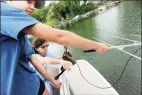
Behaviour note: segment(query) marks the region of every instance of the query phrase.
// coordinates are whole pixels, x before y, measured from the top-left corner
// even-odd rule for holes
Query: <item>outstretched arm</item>
[[[62,64],[65,69],[70,70],[71,70],[72,63],[69,61],[67,61],[60,59],[51,58],[47,57],[43,57],[42,63],[51,64]]]
[[[32,54],[38,57],[39,56],[40,56],[40,63],[43,64],[62,64],[65,69],[70,70],[71,68],[72,63],[71,62],[60,59],[58,59],[47,57],[41,57],[40,55],[36,54]],[[33,56],[34,59],[32,60],[38,60],[34,57]]]
[[[108,46],[102,43],[92,41],[84,38],[78,35],[77,35],[74,33],[64,30],[63,30],[52,28],[47,25],[41,23],[37,23],[39,24],[36,24],[32,26],[28,27],[24,29],[24,32],[30,34],[34,36],[36,36],[43,39],[52,41],[57,43],[60,44],[67,46],[77,47],[79,48],[94,49],[98,52],[103,53],[107,51],[108,50]]]
[[[42,59],[42,63],[53,64],[68,63],[71,63],[69,61],[65,61],[61,59],[52,58],[48,57],[43,57]]]
[[[31,61],[30,59],[31,64],[35,67],[38,72],[45,77],[45,78],[53,83],[55,87],[60,88],[61,86],[61,82],[59,82],[59,81],[54,79],[43,67],[41,62],[38,60],[37,59],[36,55],[34,54],[32,55],[31,56]]]

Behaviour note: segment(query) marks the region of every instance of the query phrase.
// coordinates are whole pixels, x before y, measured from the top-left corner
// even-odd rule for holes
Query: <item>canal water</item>
[[[115,7],[101,13],[97,15],[80,21],[71,25],[70,25],[68,30],[72,31],[77,34],[83,37],[96,41],[100,40],[115,46],[133,44],[131,45],[133,46],[122,49],[132,54],[141,47],[141,45],[135,46],[132,45],[136,42],[141,42],[141,1],[127,1],[123,2],[119,5]],[[72,54],[72,55],[76,57],[76,59],[84,59],[86,60],[94,67],[106,78],[109,83],[113,85],[119,78],[124,67],[126,63],[130,57],[131,56],[117,49],[110,49],[107,53],[103,54],[95,53],[83,53],[83,49],[72,48],[68,48]],[[129,62],[127,66],[121,79],[114,87],[120,95],[140,95],[141,93],[141,60],[136,58],[132,58]],[[55,46],[54,49],[53,49],[53,46],[50,50],[57,50],[54,52],[59,55],[61,55],[63,51],[63,47],[59,46]],[[135,55],[139,57],[141,57],[141,50],[139,50]],[[93,39],[96,38],[98,39]]]

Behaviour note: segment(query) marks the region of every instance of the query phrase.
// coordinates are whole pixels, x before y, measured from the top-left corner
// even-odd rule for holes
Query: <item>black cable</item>
[[[100,87],[95,85],[91,83],[84,77],[78,64],[79,63],[76,63],[79,69],[80,73],[83,78],[84,79],[91,85],[101,89],[106,89],[110,88],[114,86],[119,82],[122,77],[123,74],[125,70],[127,65],[133,56],[130,56],[130,57],[127,61],[124,67],[124,69],[123,69],[121,74],[119,78],[114,84],[109,87]],[[133,55],[138,52],[141,48],[140,48],[134,52]]]

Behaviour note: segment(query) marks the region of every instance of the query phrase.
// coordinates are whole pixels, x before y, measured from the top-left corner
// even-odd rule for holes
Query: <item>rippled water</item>
[[[87,19],[83,20],[80,21],[72,25],[71,26],[69,30],[73,31],[79,35],[80,35],[86,38],[97,41],[91,37],[94,37],[106,42],[112,45],[123,45],[132,44],[135,42],[131,41],[130,40],[142,41],[141,40],[141,1],[125,1],[118,6],[110,9],[102,13]],[[118,79],[127,61],[130,57],[131,56],[125,53],[124,53],[119,50],[115,49],[111,49],[110,51],[105,54],[92,53],[84,54],[81,49],[70,48],[71,53],[78,59],[84,59],[86,60],[93,66],[107,79],[109,83],[114,84]],[[140,59],[132,58],[127,66],[121,79],[115,86],[114,88],[117,90],[120,95],[140,95],[141,91],[141,63]],[[131,47],[122,49],[130,53],[134,53],[137,49],[141,47],[142,46],[133,46]],[[58,52],[63,50],[63,47],[55,47],[58,51],[57,53],[61,55],[62,52]],[[141,58],[141,50],[139,50],[136,54],[134,54]],[[121,38],[126,38],[125,39],[119,39]],[[129,40],[126,40],[127,39],[131,39]],[[115,37],[121,37],[117,38]]]

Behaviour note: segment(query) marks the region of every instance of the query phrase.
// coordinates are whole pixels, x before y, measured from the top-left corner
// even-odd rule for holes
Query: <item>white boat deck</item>
[[[65,71],[64,73],[62,77],[59,78],[63,80],[63,77],[64,75],[64,79],[66,79],[66,82],[73,94],[74,95],[119,95],[116,90],[112,87],[112,88],[105,89],[101,89],[93,86],[88,83],[85,79],[83,79],[81,75],[78,67],[76,63],[73,67],[72,65],[72,70],[68,72],[69,71]],[[78,60],[77,62],[81,70],[82,75],[92,84],[96,85],[96,86],[104,88],[105,87],[109,87],[111,86],[101,74],[86,61],[84,60]],[[66,95],[64,90],[65,89],[61,88],[60,93],[60,95]]]

